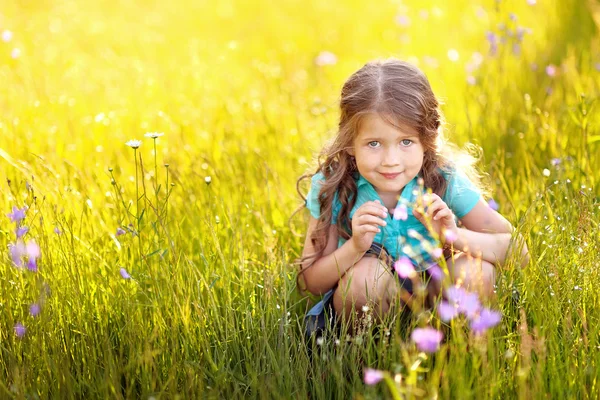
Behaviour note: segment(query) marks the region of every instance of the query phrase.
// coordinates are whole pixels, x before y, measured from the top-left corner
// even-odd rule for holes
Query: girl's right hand
[[[376,235],[380,230],[379,226],[385,226],[388,224],[385,220],[388,214],[387,208],[381,204],[379,200],[366,202],[357,209],[352,218],[352,235],[351,239],[357,251],[362,252],[366,252],[371,246]]]

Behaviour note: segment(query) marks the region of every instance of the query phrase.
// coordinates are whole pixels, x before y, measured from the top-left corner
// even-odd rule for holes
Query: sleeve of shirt
[[[321,187],[325,180],[324,175],[320,172],[312,176],[311,181],[311,186],[309,191],[307,195],[306,203],[306,207],[309,209],[311,216],[318,219],[320,216],[320,206],[318,197],[320,192]],[[334,204],[332,216],[332,224],[335,224],[337,221],[337,215],[340,208],[337,203],[339,203],[337,193],[336,194],[333,200]]]
[[[478,202],[481,196],[481,192],[479,190],[468,178],[464,173],[458,171],[454,171],[450,174],[446,175],[448,182],[448,187],[445,195],[443,199],[459,220],[471,211]]]

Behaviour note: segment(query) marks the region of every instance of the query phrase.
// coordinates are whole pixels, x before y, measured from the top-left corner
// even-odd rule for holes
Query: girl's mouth
[[[381,175],[387,179],[394,179],[401,174],[399,173],[388,174],[384,173],[380,173]]]

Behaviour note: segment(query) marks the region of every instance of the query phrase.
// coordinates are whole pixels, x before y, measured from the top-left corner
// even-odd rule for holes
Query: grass
[[[68,1],[10,2],[0,9],[0,31],[11,30],[12,39],[0,42],[0,210],[0,352],[0,398],[388,398],[394,390],[408,398],[598,398],[600,349],[599,201],[600,160],[597,104],[600,70],[597,4],[593,0],[539,1],[532,7],[524,1],[435,1],[340,4],[328,2],[190,2],[97,1],[93,3]],[[454,323],[442,348],[433,355],[419,353],[399,325],[387,323],[337,344],[329,334],[310,359],[302,336],[304,313],[316,301],[297,292],[293,261],[301,254],[308,212],[291,215],[300,202],[295,190],[296,178],[314,166],[314,155],[336,130],[338,93],[344,80],[369,59],[394,56],[420,63],[444,105],[448,136],[460,146],[470,142],[481,148],[480,168],[501,211],[526,238],[533,260],[521,271],[512,258],[500,273],[495,307],[503,312],[502,323],[483,337],[474,337],[460,322]],[[42,253],[37,273],[13,267],[8,248],[15,240],[14,224],[6,216],[14,206],[28,206],[25,239],[39,243]],[[367,367],[389,371],[388,384],[364,385],[363,370]],[[314,61],[321,51],[331,51],[338,59],[334,65],[318,66]],[[512,51],[518,26],[532,28],[523,37],[518,55]],[[501,43],[493,56],[485,32],[494,32]],[[142,146],[134,152],[125,141],[142,139]],[[28,313],[31,303],[42,305],[37,318]],[[410,17],[408,26],[394,22],[398,14]],[[19,339],[13,327],[20,322],[27,328]],[[147,132],[165,132],[155,140],[142,137]],[[448,60],[448,49],[458,51],[458,61]],[[469,72],[477,51],[483,59]],[[516,305],[511,300],[515,288],[521,295]],[[548,65],[556,66],[555,77],[546,73]],[[132,276],[123,279],[120,267]]]

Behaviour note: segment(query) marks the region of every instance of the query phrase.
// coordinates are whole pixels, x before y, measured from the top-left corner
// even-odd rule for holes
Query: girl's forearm
[[[481,257],[482,259],[491,263],[504,263],[511,247],[516,247],[517,243],[512,242],[512,233],[485,233],[473,231],[463,228],[458,228],[458,239],[453,243],[455,248],[461,251],[471,253],[472,255]],[[522,245],[521,253],[524,258],[523,263],[528,259],[527,247],[523,241]],[[518,239],[522,242],[522,239],[519,234]]]
[[[360,260],[365,253],[356,250],[351,239],[331,253],[317,260],[309,267],[305,270],[305,281],[308,291],[316,295],[321,295],[333,288],[343,275],[355,264]]]

